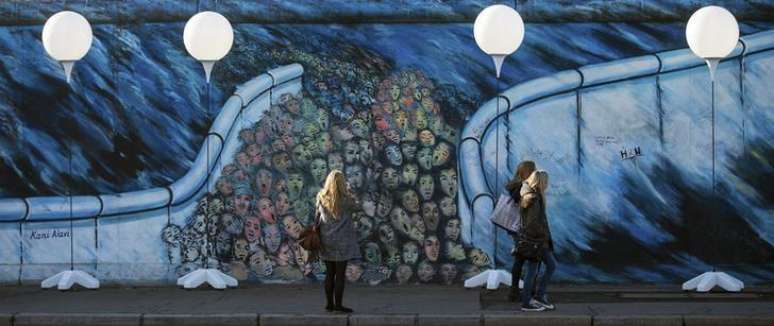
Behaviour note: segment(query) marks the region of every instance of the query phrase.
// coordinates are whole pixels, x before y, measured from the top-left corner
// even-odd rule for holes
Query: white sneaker
[[[530,304],[532,305],[544,307],[547,310],[554,310],[555,306],[548,301],[547,297],[542,297],[544,298],[534,298],[530,300]]]
[[[542,306],[534,304],[532,303],[536,300],[533,299],[528,305],[522,305],[521,310],[521,311],[528,312],[537,312],[544,311],[546,308]]]

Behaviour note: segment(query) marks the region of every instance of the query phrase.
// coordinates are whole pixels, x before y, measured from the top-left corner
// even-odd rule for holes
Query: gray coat
[[[353,223],[352,216],[354,205],[353,201],[347,201],[342,210],[341,216],[337,218],[328,218],[327,221],[320,220],[320,233],[322,245],[322,249],[320,253],[320,258],[325,261],[344,261],[361,258],[361,255],[357,240],[357,234]],[[319,213],[328,215],[332,214],[318,205]]]

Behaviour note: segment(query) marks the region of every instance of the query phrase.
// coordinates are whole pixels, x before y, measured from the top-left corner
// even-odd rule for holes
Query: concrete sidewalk
[[[345,304],[355,309],[355,314],[349,315],[325,313],[323,291],[320,285],[259,285],[221,291],[209,290],[185,290],[174,288],[106,288],[95,291],[60,292],[29,287],[0,287],[0,325],[292,325],[548,325],[761,325],[774,326],[774,291],[770,288],[748,289],[742,294],[713,293],[700,295],[684,293],[671,288],[647,287],[557,286],[550,289],[558,309],[551,312],[529,313],[517,312],[517,305],[506,301],[506,291],[467,290],[459,286],[381,286],[377,287],[349,286],[345,294]]]

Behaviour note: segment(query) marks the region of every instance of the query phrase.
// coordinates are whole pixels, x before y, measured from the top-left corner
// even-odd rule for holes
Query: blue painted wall
[[[411,14],[389,10],[380,5],[289,6],[286,1],[256,6],[247,1],[195,1],[164,5],[138,1],[124,1],[125,11],[98,1],[36,4],[11,0],[2,4],[0,35],[0,198],[109,194],[167,186],[187,174],[202,147],[205,133],[237,86],[274,67],[297,62],[305,68],[301,91],[284,92],[315,103],[318,114],[330,116],[329,126],[300,113],[288,113],[288,102],[274,97],[265,109],[268,118],[240,120],[215,173],[254,195],[253,207],[260,201],[259,166],[271,172],[273,184],[291,175],[272,162],[246,169],[248,184],[228,179],[240,152],[253,150],[237,131],[261,130],[268,134],[257,148],[267,159],[282,151],[300,168],[291,148],[282,150],[274,119],[318,123],[316,132],[343,133],[330,150],[344,155],[354,118],[365,122],[364,149],[374,151],[372,160],[360,162],[370,189],[362,193],[406,209],[402,195],[412,188],[431,209],[413,217],[425,227],[421,237],[401,233],[400,224],[365,208],[364,212],[374,228],[363,235],[363,251],[372,254],[356,279],[372,283],[397,281],[398,265],[407,265],[417,283],[419,270],[437,272],[428,282],[457,281],[484,266],[475,247],[486,248],[493,235],[472,223],[462,204],[457,208],[465,241],[444,238],[449,217],[439,213],[439,227],[428,229],[424,217],[456,196],[440,186],[449,171],[458,166],[455,157],[420,172],[435,182],[426,200],[418,187],[407,183],[389,190],[381,172],[391,164],[381,137],[393,137],[405,112],[407,124],[395,140],[421,143],[412,135],[425,127],[415,112],[437,122],[426,126],[437,140],[430,148],[442,153],[442,139],[457,149],[459,134],[478,110],[497,91],[490,60],[474,44],[470,22],[485,3],[470,1],[451,6],[413,2]],[[705,135],[684,127],[688,121],[702,121],[707,98],[699,70],[585,89],[579,117],[575,94],[553,97],[537,108],[514,111],[511,118],[512,157],[501,171],[501,183],[520,159],[534,158],[552,174],[552,189],[566,199],[551,199],[550,217],[561,262],[560,279],[576,282],[615,282],[676,281],[715,263],[752,282],[768,282],[772,276],[771,195],[767,180],[771,178],[771,114],[765,85],[771,86],[772,63],[762,55],[745,62],[746,96],[721,90],[721,119],[734,121],[721,127],[724,175],[730,195],[716,210],[729,213],[700,227],[735,231],[714,233],[711,243],[740,243],[722,255],[706,254],[719,251],[701,245],[701,232],[689,227],[708,214],[700,204],[711,200],[704,185],[707,179]],[[683,21],[697,5],[692,2],[628,2],[588,7],[576,2],[554,5],[516,1],[528,22],[525,44],[506,63],[501,89],[570,69],[685,47]],[[197,217],[214,198],[227,205],[236,198],[217,189],[217,177],[208,184],[209,196],[198,191],[193,203],[174,208],[80,221],[71,235],[76,244],[76,262],[109,282],[166,282],[203,261],[202,234],[195,234]],[[250,281],[298,280],[315,269],[286,259],[304,255],[267,247],[265,234],[276,224],[288,244],[285,215],[308,221],[307,202],[259,223],[261,235],[248,241],[244,222],[260,212],[241,213],[242,230],[227,230],[225,211],[218,211],[212,251],[213,262]],[[2,282],[33,281],[69,264],[69,252],[58,252],[69,240],[32,236],[70,230],[68,222],[17,222],[0,224]],[[185,53],[181,38],[184,21],[199,9],[217,9],[235,21],[235,44],[230,55],[216,65],[208,114],[201,67]],[[45,17],[60,9],[77,9],[96,22],[94,47],[76,66],[72,88],[64,82],[58,65],[44,54],[39,37]],[[728,2],[729,8],[740,16],[743,35],[774,29],[767,3]],[[608,155],[620,145],[647,149],[635,169]],[[426,108],[419,98],[393,101],[387,97],[393,84],[433,99]],[[440,257],[432,260],[420,247],[430,235],[439,239]],[[412,241],[419,246],[419,262],[404,262],[402,246]],[[507,238],[501,238],[499,253],[488,258],[507,265]],[[285,142],[296,144],[308,142],[302,125]],[[591,138],[580,138],[581,156],[577,156],[575,122]],[[395,234],[396,242],[380,239],[379,222]],[[314,189],[312,170],[302,172],[307,194]],[[406,158],[394,168],[399,175],[419,160]],[[386,112],[380,106],[398,102],[398,111]],[[247,244],[247,256],[237,255],[236,246]],[[729,72],[729,84],[739,83],[738,73]],[[493,185],[493,168],[487,168],[486,181]],[[72,171],[67,167],[68,147],[72,152]],[[532,128],[547,130],[539,135],[524,131]],[[329,161],[329,152],[312,155]],[[265,275],[267,263],[278,271]],[[485,163],[493,166],[494,158],[485,155]],[[279,191],[267,196],[276,202]]]

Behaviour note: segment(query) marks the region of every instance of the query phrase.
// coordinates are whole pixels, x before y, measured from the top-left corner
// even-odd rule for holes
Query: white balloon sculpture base
[[[501,283],[512,287],[512,274],[506,270],[498,269],[491,269],[483,272],[464,281],[464,286],[467,288],[472,288],[482,286],[485,284],[488,290],[494,290],[498,288]],[[523,281],[519,279],[519,289],[523,288]]]
[[[688,291],[707,292],[716,286],[719,286],[725,290],[731,292],[740,292],[744,287],[744,283],[741,281],[723,272],[716,272],[706,272],[682,284],[682,289]]]
[[[200,268],[181,277],[177,281],[177,285],[182,286],[186,289],[192,289],[197,288],[205,283],[209,284],[212,288],[221,290],[227,287],[237,287],[238,281],[234,278],[216,269],[206,269]]]
[[[100,285],[99,280],[84,271],[76,270],[68,270],[59,273],[46,279],[41,282],[41,288],[47,289],[56,286],[58,290],[67,290],[71,289],[73,285],[77,284],[88,289],[98,289]]]

